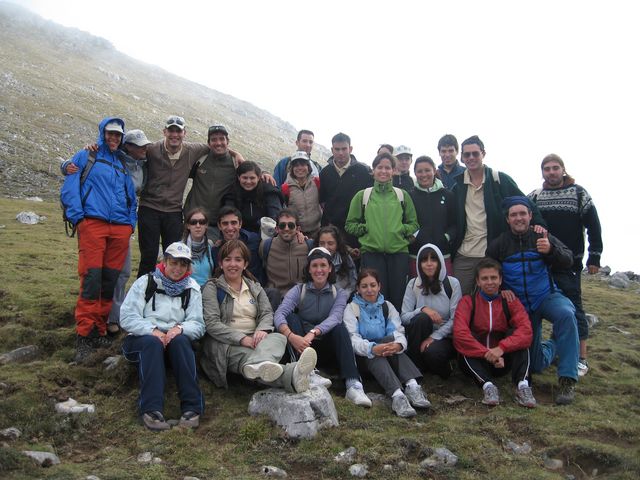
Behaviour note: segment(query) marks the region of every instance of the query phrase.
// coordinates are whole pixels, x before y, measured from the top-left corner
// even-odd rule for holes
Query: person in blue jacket
[[[75,361],[82,364],[95,349],[110,344],[107,335],[107,322],[112,303],[116,281],[123,267],[129,246],[129,239],[135,228],[137,203],[134,185],[128,170],[118,156],[117,152],[124,134],[124,121],[116,117],[107,117],[100,122],[96,153],[82,150],[73,155],[72,162],[78,167],[78,171],[66,177],[61,190],[61,200],[67,219],[78,235],[80,291],[75,309],[76,331],[76,350]]]

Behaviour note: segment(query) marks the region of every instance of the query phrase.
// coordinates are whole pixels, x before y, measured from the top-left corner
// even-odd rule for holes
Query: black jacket
[[[409,253],[416,255],[421,247],[427,243],[435,244],[441,251],[443,255],[451,254],[452,248],[457,239],[456,212],[455,195],[444,187],[434,192],[427,192],[416,188],[410,194],[415,207],[420,229],[415,241],[409,247]],[[445,234],[449,236],[448,241]]]

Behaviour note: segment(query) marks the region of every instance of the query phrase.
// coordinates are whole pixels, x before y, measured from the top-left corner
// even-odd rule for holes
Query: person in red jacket
[[[510,368],[513,382],[516,387],[515,400],[520,405],[532,409],[537,405],[529,383],[530,377],[530,360],[529,349],[532,339],[532,330],[531,323],[524,307],[517,298],[507,303],[500,293],[500,287],[502,280],[502,269],[499,263],[487,257],[477,264],[476,273],[477,294],[464,296],[459,303],[454,317],[453,342],[461,357],[461,369],[472,378],[483,390],[483,404],[494,406],[499,404],[500,398],[498,388],[493,382],[493,376],[505,375]]]

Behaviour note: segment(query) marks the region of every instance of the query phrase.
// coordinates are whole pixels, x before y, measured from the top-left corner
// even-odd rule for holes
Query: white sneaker
[[[586,359],[580,359],[577,364],[578,374],[579,377],[585,376],[588,372],[589,371],[589,367]]]
[[[319,371],[315,370],[309,375],[310,387],[323,387],[328,389],[332,385],[332,381],[328,378],[322,376],[317,373]]]
[[[243,376],[248,379],[252,380],[259,379],[268,383],[275,381],[283,375],[283,366],[277,363],[269,361],[265,361],[257,364],[245,365],[242,370]]]
[[[313,348],[309,347],[303,351],[295,365],[292,376],[292,380],[293,386],[296,392],[300,393],[308,390],[310,386],[310,375],[314,370],[317,360],[317,353]]]
[[[349,387],[346,392],[345,398],[352,403],[359,406],[370,407],[373,405],[369,397],[367,396],[362,388]]]
[[[422,389],[420,385],[415,385],[411,386],[407,386],[404,392],[410,403],[413,407],[420,408],[427,408],[431,407],[431,402],[427,398]]]
[[[417,415],[416,411],[411,405],[409,400],[405,394],[400,394],[392,397],[392,410],[399,416],[403,418],[409,418]]]

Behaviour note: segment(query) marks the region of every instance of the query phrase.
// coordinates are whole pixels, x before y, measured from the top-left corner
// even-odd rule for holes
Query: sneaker
[[[577,365],[578,371],[578,376],[580,377],[584,376],[588,373],[589,367],[586,359],[584,358],[580,358]]]
[[[306,391],[310,388],[310,375],[313,371],[316,365],[317,359],[317,353],[313,348],[309,347],[303,351],[295,365],[292,376],[292,381],[295,391],[299,393]]]
[[[405,394],[400,394],[392,397],[392,409],[399,417],[406,418],[412,417],[417,415],[416,411],[411,405],[408,398]]]
[[[270,383],[278,379],[283,373],[283,366],[277,363],[269,361],[265,361],[257,364],[245,365],[242,370],[242,373],[245,378],[252,380],[258,379],[268,383]]]
[[[575,387],[576,381],[571,378],[567,377],[559,377],[559,387],[557,395],[555,400],[556,404],[561,405],[567,405],[572,403],[575,398]]]
[[[148,429],[152,431],[158,431],[169,430],[171,427],[166,421],[161,412],[157,411],[153,411],[144,413],[141,417],[141,423]]]
[[[198,427],[199,425],[200,414],[194,411],[188,411],[183,413],[179,421],[179,426],[190,428],[194,429]]]
[[[520,405],[527,408],[536,408],[537,402],[533,395],[531,387],[527,386],[527,387],[516,388],[515,398],[516,402]]]
[[[74,357],[74,361],[79,364],[86,362],[90,356],[94,353],[94,346],[92,338],[78,335],[76,337],[76,353]]]
[[[482,403],[489,406],[497,406],[500,402],[499,389],[493,384],[483,389],[483,398]]]
[[[352,403],[359,406],[370,407],[373,405],[369,397],[367,396],[362,388],[354,387],[349,387],[346,392],[345,398]]]
[[[427,408],[431,407],[431,402],[427,398],[422,389],[420,385],[415,385],[411,386],[406,386],[404,393],[407,398],[412,406],[418,408]]]
[[[316,369],[309,376],[310,383],[310,387],[321,387],[328,388],[332,386],[332,381],[329,379],[320,375]]]

